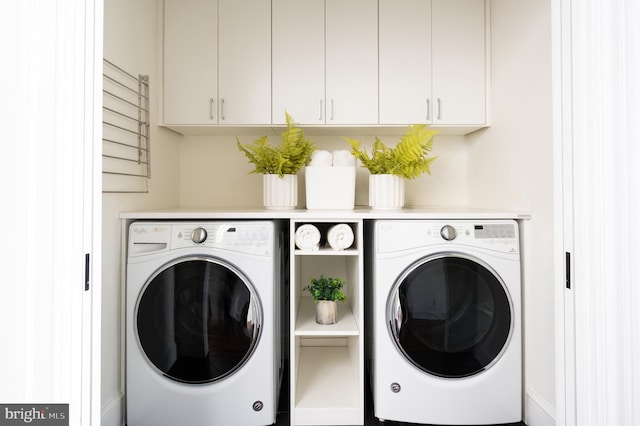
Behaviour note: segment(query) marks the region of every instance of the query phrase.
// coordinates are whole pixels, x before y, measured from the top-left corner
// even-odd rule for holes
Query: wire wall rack
[[[148,193],[148,181],[151,176],[149,117],[149,80],[148,75],[133,75],[104,58],[103,60],[103,98],[102,183],[103,193]]]

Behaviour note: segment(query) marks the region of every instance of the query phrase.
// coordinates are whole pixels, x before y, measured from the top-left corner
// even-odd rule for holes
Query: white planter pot
[[[369,206],[373,209],[401,209],[404,205],[405,180],[399,176],[388,174],[373,174],[369,176]]]
[[[315,303],[316,305],[316,323],[324,325],[336,324],[337,320],[337,301],[320,300]]]
[[[291,209],[296,208],[297,204],[298,190],[298,176],[291,174],[285,175],[281,178],[276,174],[265,174],[263,177],[263,203],[265,208],[270,209]]]

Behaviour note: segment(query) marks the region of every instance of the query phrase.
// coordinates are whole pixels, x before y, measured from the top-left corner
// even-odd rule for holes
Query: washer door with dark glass
[[[254,288],[246,277],[233,266],[214,258],[182,258],[164,266],[147,282],[138,298],[135,315],[135,326],[141,349],[151,364],[163,375],[179,382],[197,384],[216,382],[229,376],[242,367],[251,356],[258,343],[262,326],[262,310]]]
[[[460,378],[475,375],[491,367],[499,358],[507,346],[513,324],[513,310],[507,290],[499,276],[480,260],[459,254],[440,254],[421,259],[409,267],[399,278],[392,288],[387,305],[387,322],[390,334],[397,348],[410,363],[428,374],[446,378]]]

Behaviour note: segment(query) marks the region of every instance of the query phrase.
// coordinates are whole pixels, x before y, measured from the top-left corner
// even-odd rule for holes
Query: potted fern
[[[250,144],[244,144],[236,137],[238,149],[243,153],[254,167],[251,173],[263,174],[263,200],[265,208],[274,209],[280,209],[295,208],[297,204],[298,189],[297,182],[297,172],[308,163],[315,148],[314,144],[305,135],[303,129],[297,127],[292,117],[285,110],[286,127],[281,136],[282,140],[279,145],[274,146],[270,144],[266,135],[257,139]]]
[[[325,325],[335,324],[337,320],[337,301],[345,302],[346,297],[342,289],[347,282],[340,278],[325,277],[321,274],[319,278],[312,278],[309,285],[302,289],[310,293],[315,303],[316,310],[315,315],[316,323]]]
[[[430,166],[437,157],[430,157],[429,154],[432,149],[434,135],[438,132],[429,129],[424,125],[411,125],[407,130],[395,147],[391,148],[385,145],[380,139],[376,137],[370,155],[361,146],[360,141],[352,138],[345,138],[351,146],[351,152],[371,174],[369,178],[369,206],[375,209],[396,209],[404,207],[404,181],[414,179],[426,173],[430,175]]]

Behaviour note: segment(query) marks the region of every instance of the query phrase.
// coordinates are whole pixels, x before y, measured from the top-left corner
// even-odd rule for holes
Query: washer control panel
[[[200,244],[206,241],[208,235],[206,231],[207,230],[202,227],[197,227],[199,228],[194,229],[191,235],[191,241],[195,243]]]
[[[226,223],[204,222],[196,223],[173,224],[171,248],[179,248],[199,246],[232,250],[255,254],[269,255],[271,250],[272,225],[263,223]]]
[[[264,256],[270,256],[273,250],[274,226],[271,222],[212,222],[175,222],[171,223],[155,222],[136,222],[131,225],[129,235],[129,256],[141,255],[175,249],[197,247],[222,249]]]

